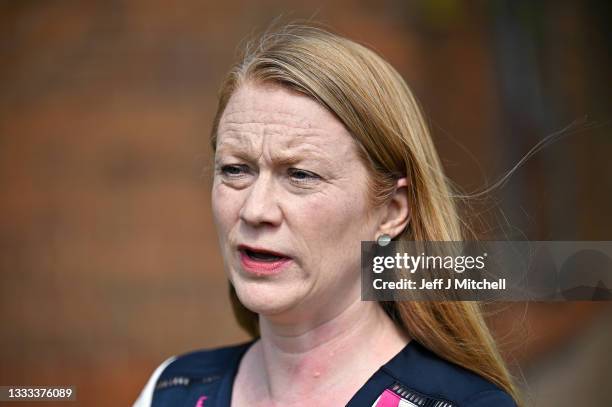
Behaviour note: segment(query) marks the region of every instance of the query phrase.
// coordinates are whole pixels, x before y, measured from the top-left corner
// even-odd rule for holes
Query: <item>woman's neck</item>
[[[251,379],[247,379],[257,393],[257,400],[265,400],[262,405],[297,406],[312,403],[318,395],[323,395],[327,405],[344,405],[378,368],[389,360],[403,348],[409,340],[396,326],[376,302],[363,302],[358,298],[333,315],[314,317],[300,324],[289,324],[279,323],[272,318],[260,317],[261,340],[256,343],[245,357],[245,364],[250,372],[246,372]],[[333,393],[338,400],[330,404],[328,398]]]

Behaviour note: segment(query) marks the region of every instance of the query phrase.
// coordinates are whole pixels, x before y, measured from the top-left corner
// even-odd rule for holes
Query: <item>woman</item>
[[[135,405],[208,407],[213,406],[514,406],[519,402],[517,393],[475,302],[403,302],[383,303],[360,301],[360,242],[379,239],[441,241],[462,240],[462,229],[441,164],[417,104],[401,76],[376,53],[347,39],[313,27],[289,26],[265,37],[231,70],[222,87],[211,139],[215,157],[212,205],[236,318],[255,340],[241,345],[183,355],[164,362],[149,381]]]

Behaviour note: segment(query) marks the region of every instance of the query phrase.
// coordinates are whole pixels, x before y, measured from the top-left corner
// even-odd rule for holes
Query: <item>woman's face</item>
[[[360,297],[360,240],[375,240],[380,216],[368,205],[367,172],[358,155],[355,143],[340,121],[312,99],[277,85],[245,84],[233,94],[220,120],[215,158],[215,172],[212,193],[212,205],[226,270],[242,303],[251,310],[266,315],[305,315],[333,309]]]

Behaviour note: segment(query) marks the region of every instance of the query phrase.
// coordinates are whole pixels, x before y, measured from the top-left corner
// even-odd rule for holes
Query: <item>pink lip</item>
[[[241,245],[239,249],[241,264],[244,270],[249,273],[257,275],[272,275],[280,273],[292,260],[284,255],[283,254],[263,249],[257,249]],[[261,251],[280,256],[287,257],[273,262],[256,260],[248,256],[244,251],[244,249],[248,249],[256,251]]]

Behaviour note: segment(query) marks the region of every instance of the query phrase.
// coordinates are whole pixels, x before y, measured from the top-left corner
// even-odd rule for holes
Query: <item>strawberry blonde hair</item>
[[[242,58],[229,72],[222,85],[211,135],[212,146],[215,150],[219,121],[232,94],[245,82],[278,84],[311,97],[335,115],[346,127],[359,147],[360,156],[370,175],[368,181],[372,205],[384,205],[394,192],[398,178],[405,177],[409,180],[408,198],[411,217],[408,226],[394,241],[462,241],[466,228],[458,214],[455,199],[417,101],[403,79],[393,67],[373,51],[351,40],[310,25],[287,25],[248,44]],[[519,394],[487,326],[479,303],[467,301],[399,301],[380,304],[397,325],[411,337],[441,357],[481,375],[507,392],[521,405]],[[258,315],[242,306],[230,282],[230,295],[235,315],[240,325],[254,337],[259,336]]]

